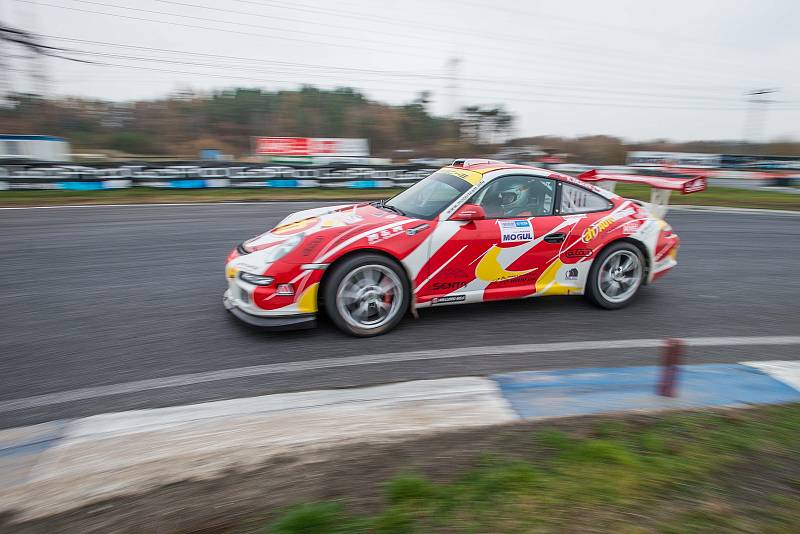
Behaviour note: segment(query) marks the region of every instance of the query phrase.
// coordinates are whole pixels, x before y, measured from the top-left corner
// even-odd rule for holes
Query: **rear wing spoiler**
[[[613,193],[616,182],[648,185],[651,189],[650,201],[648,207],[655,216],[663,218],[667,212],[669,203],[669,197],[672,191],[679,191],[683,194],[689,194],[703,191],[707,189],[707,182],[706,177],[702,175],[680,178],[626,174],[615,174],[599,172],[595,169],[577,175],[579,179],[586,182],[592,182]]]

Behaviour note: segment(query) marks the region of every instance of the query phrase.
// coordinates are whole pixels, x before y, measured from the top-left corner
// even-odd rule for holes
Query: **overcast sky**
[[[183,88],[204,91],[237,86],[290,89],[305,83],[327,88],[345,85],[359,88],[372,99],[392,103],[409,102],[421,91],[431,91],[433,112],[445,114],[462,105],[502,105],[518,117],[517,135],[573,135],[606,133],[633,139],[741,139],[746,130],[746,90],[778,88],[767,107],[762,124],[748,129],[759,140],[800,137],[800,2],[793,0],[727,1],[641,0],[566,1],[506,0],[335,0],[137,0],[0,0],[0,21],[44,35],[44,43],[73,50],[68,55],[106,65],[72,63],[52,58],[45,60],[50,95],[70,95],[116,100],[157,98]],[[17,90],[29,88],[23,61],[12,56],[12,71],[6,73]],[[20,54],[6,45],[5,53]]]

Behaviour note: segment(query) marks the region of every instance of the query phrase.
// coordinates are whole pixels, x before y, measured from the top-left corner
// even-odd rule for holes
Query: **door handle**
[[[545,242],[552,243],[559,243],[563,242],[566,238],[566,233],[553,233],[547,235],[543,238]]]

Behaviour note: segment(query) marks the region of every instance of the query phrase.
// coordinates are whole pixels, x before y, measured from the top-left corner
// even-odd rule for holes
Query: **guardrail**
[[[194,162],[177,162],[171,165],[128,164],[85,166],[44,164],[0,164],[0,190],[61,190],[84,191],[131,188],[136,187],[182,189],[221,188],[352,188],[363,189],[386,188],[407,188],[437,169],[423,165],[351,166],[334,165],[294,167],[285,165],[244,164],[201,164]],[[712,178],[735,178],[760,181],[766,185],[788,185],[799,179],[798,173],[784,173],[703,169],[696,170]],[[575,174],[594,167],[578,164],[558,164],[548,166],[554,170]],[[618,173],[645,172],[652,174],[654,170],[620,166],[600,168]]]

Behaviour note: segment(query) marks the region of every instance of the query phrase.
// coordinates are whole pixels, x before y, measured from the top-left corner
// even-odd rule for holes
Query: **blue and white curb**
[[[678,376],[678,397],[659,397],[655,392],[661,369],[655,366],[641,367],[580,369],[550,371],[536,371],[496,375],[492,377],[499,384],[504,397],[521,419],[532,419],[630,411],[649,411],[706,407],[800,402],[800,391],[780,379],[773,378],[770,373],[785,374],[786,369],[775,367],[759,367],[740,364],[708,364],[682,366]]]
[[[681,366],[677,398],[658,397],[655,392],[659,369],[655,367],[602,368],[508,373],[484,377],[468,377],[416,381],[362,388],[300,392],[211,402],[184,406],[103,414],[74,420],[0,431],[0,512],[17,512],[18,521],[45,516],[113,497],[143,492],[180,480],[213,478],[231,469],[250,471],[281,455],[296,461],[335,459],[335,447],[346,444],[391,442],[449,430],[482,427],[521,421],[590,414],[709,407],[729,407],[800,402],[800,360]]]

